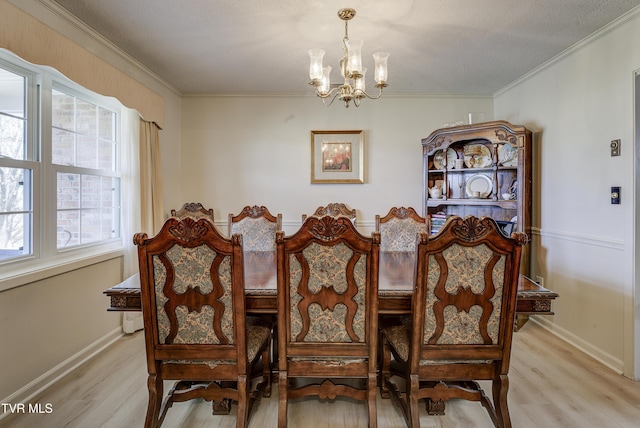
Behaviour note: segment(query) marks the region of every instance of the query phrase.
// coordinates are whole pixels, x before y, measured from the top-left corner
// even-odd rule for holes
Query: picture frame
[[[349,130],[347,131],[311,131],[311,183],[364,184],[364,130]]]

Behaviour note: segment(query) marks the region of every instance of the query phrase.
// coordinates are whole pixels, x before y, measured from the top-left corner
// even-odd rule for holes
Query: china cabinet
[[[522,126],[513,125],[505,121],[492,121],[476,124],[438,129],[422,140],[423,152],[423,215],[431,217],[432,231],[436,231],[443,218],[449,215],[464,216],[468,215],[492,217],[500,223],[509,235],[511,230],[531,234],[532,180],[532,152],[531,131]]]

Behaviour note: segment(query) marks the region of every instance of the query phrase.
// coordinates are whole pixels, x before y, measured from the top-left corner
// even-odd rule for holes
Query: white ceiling
[[[364,39],[363,64],[371,69],[373,65],[372,53],[381,50],[390,51],[388,93],[401,94],[444,94],[489,95],[509,84],[640,4],[639,0],[274,0],[54,0],[184,94],[304,94],[310,92],[308,72],[308,50],[315,47],[326,50],[325,65],[333,65],[333,82],[338,80],[338,60],[341,55],[344,24],[337,16],[337,11],[344,7],[356,8],[357,14],[349,24],[350,39]]]

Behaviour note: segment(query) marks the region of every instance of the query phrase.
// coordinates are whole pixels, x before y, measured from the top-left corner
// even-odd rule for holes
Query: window
[[[57,193],[57,249],[60,249],[120,237],[120,183],[117,158],[118,150],[116,126],[118,116],[116,112],[92,102],[84,100],[67,89],[58,88],[54,85],[52,93],[52,164],[56,173]]]
[[[43,264],[83,257],[92,252],[98,253],[121,248],[121,221],[120,134],[121,106],[117,101],[97,95],[77,85],[50,69],[31,65],[0,51],[0,265],[37,264],[40,269]]]
[[[29,95],[33,87],[33,76],[15,66],[10,68],[0,68],[0,260],[32,254],[33,240],[32,232],[33,226],[33,181],[34,171],[39,167],[35,161],[34,138],[30,124],[35,120],[31,117],[34,109],[30,102],[33,98]]]

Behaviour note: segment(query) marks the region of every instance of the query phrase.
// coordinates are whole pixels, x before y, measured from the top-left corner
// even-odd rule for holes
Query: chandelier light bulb
[[[385,85],[388,77],[387,64],[387,60],[390,54],[387,52],[376,52],[373,56],[375,63],[375,74],[374,79],[378,85]]]
[[[361,77],[355,78],[354,80],[354,84],[355,88],[354,89],[356,93],[356,96],[364,96],[361,94],[365,92],[365,84],[367,68],[363,68],[361,72]]]
[[[320,84],[318,87],[318,91],[322,94],[328,94],[330,91],[330,75],[332,68],[331,66],[327,66],[323,68],[322,72],[322,76],[320,80]]]
[[[347,71],[348,75],[355,76],[362,74],[362,68],[361,49],[363,44],[363,40],[346,40],[345,44],[347,48]]]
[[[310,70],[309,72],[311,81],[316,81],[322,79],[323,73],[323,66],[322,62],[325,51],[321,49],[309,49],[310,63]]]

